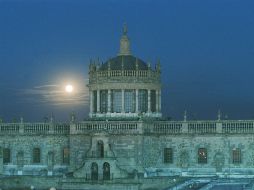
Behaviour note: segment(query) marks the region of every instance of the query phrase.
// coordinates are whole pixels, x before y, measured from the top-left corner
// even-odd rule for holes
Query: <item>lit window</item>
[[[40,163],[40,148],[34,148],[33,151],[33,163]]]
[[[9,148],[4,148],[3,151],[3,163],[6,164],[10,163],[11,161],[11,152]]]
[[[232,158],[233,164],[240,164],[241,162],[241,152],[240,148],[235,148],[235,150],[234,148],[232,152],[233,160]]]
[[[63,164],[69,164],[70,158],[70,153],[69,148],[64,148],[63,151]]]
[[[164,163],[173,163],[173,152],[172,148],[164,148]]]
[[[198,151],[198,163],[201,164],[207,164],[207,149],[205,148],[199,148]]]

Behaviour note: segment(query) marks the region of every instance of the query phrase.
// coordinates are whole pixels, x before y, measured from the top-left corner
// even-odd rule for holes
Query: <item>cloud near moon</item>
[[[38,105],[45,104],[57,106],[72,105],[88,105],[89,98],[89,94],[88,90],[85,85],[79,86],[79,88],[75,89],[75,93],[74,91],[67,93],[66,91],[67,86],[66,85],[54,84],[45,84],[47,85],[43,85],[35,86],[30,89],[25,89],[19,90],[21,96],[22,95],[24,100],[38,104]],[[68,90],[71,90],[69,85]]]

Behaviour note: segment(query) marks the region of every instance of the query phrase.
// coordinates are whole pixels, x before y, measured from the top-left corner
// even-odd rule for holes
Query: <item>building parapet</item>
[[[141,82],[144,78],[145,80],[150,79],[154,81],[154,80],[160,82],[160,73],[156,71],[150,70],[111,70],[107,71],[95,71],[90,73],[89,81],[92,83],[100,81],[104,82],[107,81],[113,81],[117,79],[122,78],[125,80],[129,78],[129,79],[136,80],[141,80]]]
[[[100,121],[93,121],[87,122],[88,121],[79,123],[76,124],[76,128],[75,130],[76,134],[84,133],[99,132],[104,132],[112,134],[141,134],[143,133],[142,128],[142,122],[132,121],[125,121],[127,122],[119,121],[110,122]]]
[[[167,134],[165,135],[176,134],[195,134],[199,135],[206,134],[254,134],[254,120],[221,120],[193,121],[163,121],[159,120],[143,121],[142,120],[136,121],[116,121],[90,120],[90,121],[63,123],[0,123],[0,135],[40,135],[61,134],[59,135],[78,134],[105,133],[112,134]]]
[[[69,134],[70,125],[66,123],[0,123],[0,135],[7,135],[5,134],[11,135],[15,135],[19,134],[23,135],[37,134],[41,135],[42,134]]]
[[[245,134],[254,133],[254,121],[252,120],[225,120],[221,121],[211,120],[212,121],[206,120],[208,121],[166,121],[160,122],[162,121],[154,122],[150,127],[150,131],[148,130],[150,133],[167,134],[221,134],[219,133],[228,134]]]

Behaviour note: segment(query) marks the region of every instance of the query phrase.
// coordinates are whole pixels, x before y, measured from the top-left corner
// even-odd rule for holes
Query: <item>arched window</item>
[[[40,148],[34,148],[33,151],[33,163],[40,163],[41,159],[41,155]]]
[[[207,149],[205,148],[199,148],[198,151],[198,163],[201,164],[207,164]]]
[[[70,160],[70,153],[69,148],[64,148],[63,151],[63,164],[69,164]]]
[[[173,163],[173,152],[172,148],[164,148],[164,163]]]
[[[103,164],[103,180],[110,180],[110,164],[106,162]]]
[[[232,160],[233,164],[240,164],[241,162],[241,152],[240,148],[234,148],[232,151]]]
[[[6,164],[10,163],[11,161],[11,150],[8,148],[3,148],[3,163]]]
[[[97,155],[99,158],[103,158],[104,156],[104,145],[103,140],[102,142],[101,140],[97,142]]]
[[[98,167],[97,163],[93,162],[91,165],[91,180],[98,180]]]

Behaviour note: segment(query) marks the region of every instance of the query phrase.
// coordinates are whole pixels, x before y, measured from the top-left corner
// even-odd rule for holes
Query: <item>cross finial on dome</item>
[[[128,24],[124,23],[123,28],[123,35],[127,35],[128,30],[127,25]]]

